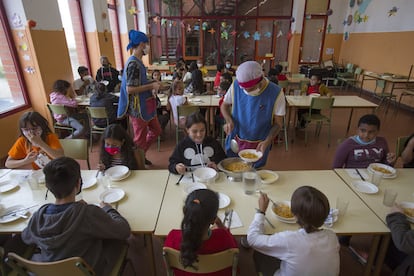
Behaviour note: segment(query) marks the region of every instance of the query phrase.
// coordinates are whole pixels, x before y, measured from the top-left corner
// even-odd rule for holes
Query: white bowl
[[[295,216],[291,217],[287,217],[283,216],[280,214],[276,213],[275,205],[273,203],[271,210],[272,208],[272,212],[276,217],[279,220],[286,223],[296,223],[296,218]],[[289,210],[290,209],[291,203],[290,201],[277,201],[276,204],[280,206],[285,205],[285,206],[289,206]]]
[[[197,182],[206,183],[211,181],[215,179],[217,175],[217,171],[214,169],[207,167],[202,167],[204,168],[199,168],[194,171],[194,177]]]
[[[106,174],[113,180],[118,180],[122,178],[129,173],[129,168],[125,166],[121,165],[117,165],[109,168],[105,171],[105,175]]]
[[[205,189],[207,188],[206,185],[205,185],[201,183],[186,183],[184,184],[183,185],[183,192],[184,190],[185,194],[189,194],[194,191],[200,189]]]
[[[159,98],[163,98],[167,95],[163,94],[158,94],[157,95]]]
[[[407,212],[406,211],[405,209],[409,208],[414,210],[414,202],[403,202],[399,203],[400,208],[403,209],[404,213],[406,216],[408,221],[411,221],[409,222],[414,223],[414,216],[414,212],[411,212],[411,215]],[[413,216],[411,216],[412,214]]]
[[[261,170],[257,171],[257,173],[259,175],[262,184],[270,184],[275,182],[278,180],[279,176],[278,174],[272,171],[268,170]]]
[[[254,149],[246,149],[239,151],[239,153],[238,154],[240,158],[246,162],[248,162],[252,163],[257,161],[262,158],[263,154],[263,153]]]
[[[396,169],[390,166],[380,163],[372,163],[368,166],[367,170],[371,172],[372,173],[375,171],[380,172],[382,173],[384,178],[394,178],[396,175]]]

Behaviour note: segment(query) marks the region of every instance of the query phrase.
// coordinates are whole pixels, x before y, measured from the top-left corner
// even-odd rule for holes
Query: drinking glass
[[[397,192],[395,190],[389,189],[385,189],[383,201],[383,204],[386,206],[391,207],[393,206],[397,196]]]
[[[257,188],[258,188],[259,179],[257,172],[254,170],[249,170],[251,171],[244,172],[243,175],[243,180],[244,190],[245,194],[250,195],[254,194],[255,193]]]
[[[348,208],[349,202],[349,200],[345,198],[341,197],[337,197],[336,206],[336,207],[338,210],[338,215],[339,217],[343,217],[346,213]]]
[[[377,186],[379,186],[381,182],[383,175],[381,172],[373,171],[371,174],[371,183]]]

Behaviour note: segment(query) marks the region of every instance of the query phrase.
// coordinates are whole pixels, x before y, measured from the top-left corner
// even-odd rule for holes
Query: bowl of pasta
[[[254,149],[243,149],[245,150],[241,150],[238,154],[241,159],[247,162],[253,163],[254,162],[258,161],[263,155],[263,153]]]
[[[414,202],[402,202],[398,204],[400,205],[399,206],[403,211],[407,218],[407,220],[411,222],[412,223],[414,223]]]
[[[296,223],[296,218],[292,212],[291,211],[291,202],[289,201],[276,201],[272,206],[272,212],[276,217],[279,220],[285,223]]]
[[[231,158],[227,158],[218,163],[218,169],[224,172],[227,176],[230,181],[234,181],[238,182],[242,180],[242,173],[247,171],[251,169],[251,164],[238,157],[233,157]]]
[[[396,176],[396,169],[388,165],[380,163],[372,163],[368,166],[367,170],[372,173],[375,171],[380,172],[383,174],[383,178],[395,178]]]

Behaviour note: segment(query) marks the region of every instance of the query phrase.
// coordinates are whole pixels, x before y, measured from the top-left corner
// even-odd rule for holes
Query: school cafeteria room
[[[59,265],[63,263],[71,275],[195,275],[302,275],[308,266],[313,275],[414,275],[414,181],[413,159],[414,137],[414,19],[414,0],[125,0],[1,0],[0,5],[0,128],[4,131],[0,140],[0,275],[59,275],[66,275]],[[43,167],[62,156],[72,157],[80,164],[81,181],[76,200],[99,206],[113,217],[124,221],[128,238],[120,251],[112,256],[113,267],[110,272],[84,256],[69,264],[68,257],[82,257],[85,250],[73,250],[79,254],[70,256],[57,253],[65,261],[43,265],[36,255],[45,256],[40,245],[24,244],[33,221],[46,203],[58,207],[59,198],[46,182]],[[171,230],[187,231],[185,222],[191,205],[206,208],[200,197],[188,200],[195,192],[206,189],[213,190],[218,204],[210,220],[199,244],[213,237],[217,228],[223,228],[235,243],[227,255],[192,248],[195,259],[186,263],[180,249],[169,251]],[[152,120],[159,121],[157,134],[144,146],[140,145],[138,119],[128,113],[134,104],[148,108],[137,95],[147,93],[157,102]],[[311,216],[301,216],[296,195],[304,186],[314,191],[328,204],[320,225],[308,225]],[[292,233],[319,234],[326,233],[334,235],[335,254],[322,256],[328,250],[302,249],[295,260],[298,240],[290,241]],[[194,141],[192,120],[195,110],[200,113],[204,134],[227,155],[210,166],[210,148]],[[262,118],[254,112],[266,108],[266,100],[275,111],[276,100],[283,108],[270,113],[270,124],[264,137],[243,138],[241,133],[233,135],[236,130],[256,128]],[[131,93],[130,63],[132,56],[138,60],[139,81],[148,87]],[[131,150],[129,166],[115,159],[106,164],[109,155],[117,155],[127,145]],[[249,98],[262,98],[260,106],[243,106]],[[183,165],[172,165],[173,154],[187,158]],[[247,173],[254,173],[253,191],[247,190]],[[254,79],[245,77],[255,73],[245,67],[247,63],[260,69]],[[283,205],[293,214],[288,218],[276,210]],[[187,140],[196,146],[190,153],[181,146]],[[55,147],[44,139],[45,134],[55,137]],[[179,107],[171,99],[180,97],[186,102]],[[109,106],[95,103],[104,98],[111,102]],[[240,171],[230,168],[236,163],[246,167]],[[229,85],[222,85],[222,76],[229,76]],[[264,91],[277,94],[264,100]],[[266,151],[259,150],[261,141],[266,142]],[[213,176],[196,172],[209,169]],[[324,259],[318,270],[313,268],[320,259]],[[194,80],[200,72],[200,83]],[[347,154],[356,160],[345,160]],[[360,147],[350,150],[351,144]],[[128,114],[120,112],[124,106]]]

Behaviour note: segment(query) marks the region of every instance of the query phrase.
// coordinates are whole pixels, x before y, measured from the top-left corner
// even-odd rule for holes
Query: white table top
[[[379,106],[374,103],[357,96],[332,96],[335,98],[333,106],[335,108],[375,108]],[[298,96],[286,95],[286,99],[289,106],[298,107],[309,107],[311,102],[312,97],[308,96]]]
[[[398,77],[394,77],[391,75],[385,75],[373,72],[367,71],[366,70],[363,74],[364,78],[365,76],[376,79],[381,79],[389,82],[400,83],[414,82],[414,78],[407,80],[407,77],[402,77],[404,78]]]
[[[279,180],[272,184],[261,186],[261,190],[267,193],[274,200],[289,200],[294,190],[299,187],[305,185],[310,185],[317,188],[326,194],[332,207],[336,206],[336,199],[338,195],[345,197],[350,200],[348,210],[343,220],[339,219],[331,229],[337,233],[343,234],[370,233],[389,233],[388,229],[383,223],[332,170],[327,170],[325,171],[291,171],[277,172],[279,175]],[[229,182],[223,173],[221,173],[215,184],[210,185],[209,188],[218,192],[224,193],[230,197],[231,202],[228,208],[234,209],[238,214],[243,224],[241,228],[234,228],[230,231],[235,235],[246,235],[249,226],[255,214],[255,209],[258,205],[258,194],[252,195],[244,195],[242,182]],[[170,175],[166,191],[155,232],[155,235],[162,236],[166,236],[171,229],[179,229],[182,218],[182,208],[186,195],[183,190],[184,184],[175,185],[179,177],[178,175]],[[288,224],[278,221],[272,213],[270,205],[265,215],[277,229],[273,229],[265,222],[266,232],[270,234],[275,232],[287,230],[294,230],[298,229],[298,224]],[[225,209],[220,209],[219,214],[223,213]]]
[[[397,169],[397,177],[393,179],[382,179],[382,180],[379,186],[379,192],[375,194],[365,194],[360,192],[356,190],[352,184],[352,182],[356,180],[361,180],[358,178],[353,178],[348,174],[346,169],[335,169],[335,171],[348,185],[377,215],[386,225],[386,217],[390,210],[390,207],[383,205],[383,201],[384,193],[385,189],[392,189],[398,192],[396,202],[400,202],[405,201],[414,202],[414,188],[413,184],[414,178],[414,169]],[[358,169],[359,171],[367,173],[367,169]],[[411,224],[412,228],[414,228],[414,224]]]
[[[167,170],[140,170],[138,171],[131,171],[131,175],[124,180],[112,183],[116,188],[120,188],[124,190],[126,194],[124,198],[119,201],[118,211],[127,219],[131,227],[132,232],[147,233],[152,233],[155,229],[160,208],[169,174]],[[0,194],[0,202],[5,208],[19,204],[29,207],[38,204],[29,211],[32,213],[46,203],[54,202],[54,197],[52,193],[48,192],[48,199],[45,200],[46,189],[43,183],[38,190],[32,190],[26,181],[22,181],[19,187],[9,192]],[[98,184],[88,189],[83,189],[81,194],[83,199],[90,204],[96,204],[100,202],[99,195],[104,191],[104,187],[98,182]],[[16,221],[4,224],[0,224],[0,232],[21,232],[26,226],[29,219],[18,219]],[[6,176],[17,178],[20,175],[28,175],[31,170],[14,170]],[[82,177],[96,177],[96,170],[82,171]]]
[[[90,104],[90,96],[78,96],[77,95],[76,100],[78,104],[78,106],[89,106]],[[110,93],[118,97],[120,96],[120,92],[116,92],[114,93]]]

